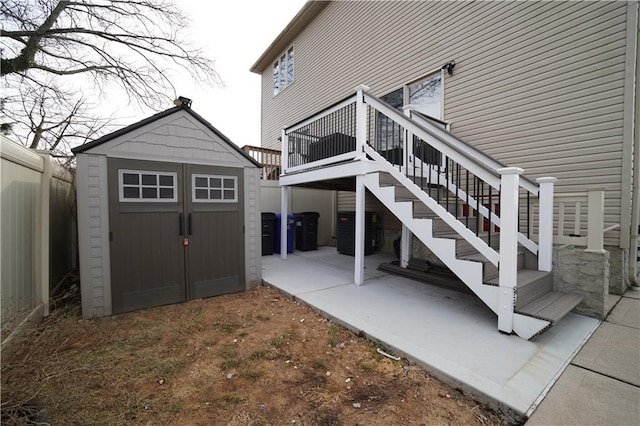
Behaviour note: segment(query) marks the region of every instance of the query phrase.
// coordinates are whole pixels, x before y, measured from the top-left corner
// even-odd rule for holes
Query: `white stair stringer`
[[[464,260],[456,258],[456,240],[446,238],[438,238],[433,236],[432,219],[417,218],[413,217],[412,201],[395,201],[395,187],[380,187],[378,173],[366,174],[364,180],[367,188],[418,238],[454,273],[491,309],[498,314],[498,286],[483,284],[483,264],[479,262]]]
[[[469,229],[435,200],[423,191],[419,186],[414,183],[401,172],[388,163],[387,160],[369,146],[367,145],[365,149],[366,154],[372,158],[385,172],[391,175],[411,193],[417,199],[423,203],[454,231],[462,237],[481,254],[493,264],[497,267],[499,260],[499,254],[484,241],[476,236],[474,232]],[[365,182],[369,182],[368,186],[374,186],[379,188],[379,182],[378,173],[367,174]],[[395,198],[391,200],[395,203]]]

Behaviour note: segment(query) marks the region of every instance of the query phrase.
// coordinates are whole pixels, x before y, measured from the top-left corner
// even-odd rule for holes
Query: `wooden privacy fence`
[[[75,224],[75,197],[72,175],[62,167],[52,163],[51,155],[47,152],[37,152],[25,148],[0,135],[0,172],[2,189],[0,201],[1,222],[0,227],[0,290],[2,350],[28,325],[36,322],[49,314],[49,293],[75,266],[76,251]]]

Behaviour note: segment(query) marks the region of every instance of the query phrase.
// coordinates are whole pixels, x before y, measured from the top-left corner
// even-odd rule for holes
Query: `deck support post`
[[[588,219],[587,242],[587,249],[584,251],[591,252],[601,253],[605,252],[603,247],[604,243],[604,191],[606,187],[601,186],[599,187],[587,187],[588,199]]]
[[[400,266],[403,268],[407,268],[410,257],[411,252],[411,242],[412,234],[408,227],[402,224],[401,238],[400,251]]]
[[[553,177],[543,177],[535,179],[539,186],[539,224],[538,259],[538,269],[541,271],[551,272],[552,268],[553,234],[553,213],[554,183],[558,180]]]
[[[511,334],[513,330],[513,318],[515,303],[517,281],[518,233],[519,187],[519,178],[524,170],[516,167],[507,167],[496,170],[501,174],[501,183],[500,200],[501,210],[500,233],[499,280],[498,315],[498,327],[500,331]]]
[[[282,260],[287,260],[288,245],[287,239],[288,217],[288,186],[281,186],[281,218],[280,222],[281,226],[280,231],[280,256]]]
[[[356,175],[355,218],[355,262],[354,281],[356,285],[362,285],[364,282],[364,253],[365,249],[364,245],[365,235],[365,192],[364,175]]]
[[[288,208],[288,186],[281,186],[281,219],[280,240],[281,244],[280,251],[280,256],[282,260],[286,260],[288,248],[287,245],[287,230],[288,222],[287,224]],[[281,174],[286,174],[288,166],[288,157],[289,153],[288,142],[288,137],[285,129],[283,129],[281,139]]]

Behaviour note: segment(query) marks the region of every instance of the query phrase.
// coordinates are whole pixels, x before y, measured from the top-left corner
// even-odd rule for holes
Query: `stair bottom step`
[[[516,309],[517,313],[549,321],[553,323],[557,322],[578,305],[582,300],[584,296],[573,293],[565,293],[556,291],[552,291],[525,305],[520,308]]]
[[[474,293],[461,281],[456,277],[449,274],[451,273],[445,273],[434,270],[429,272],[422,270],[412,268],[411,262],[407,268],[402,268],[396,261],[392,263],[383,263],[378,266],[378,270],[405,277],[429,284],[463,293],[472,294]]]

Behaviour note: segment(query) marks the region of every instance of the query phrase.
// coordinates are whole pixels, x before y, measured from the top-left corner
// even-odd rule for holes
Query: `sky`
[[[174,82],[179,95],[192,99],[192,109],[208,121],[238,146],[249,145],[260,146],[260,104],[261,100],[260,75],[251,73],[249,69],[277,36],[304,5],[305,0],[246,0],[224,1],[198,0],[176,0],[176,4],[193,20],[190,30],[193,40],[203,47],[208,56],[215,61],[215,68],[226,86],[215,88],[204,88],[189,80]]]

